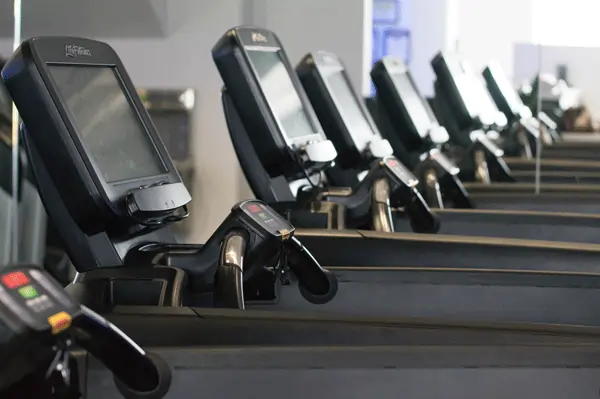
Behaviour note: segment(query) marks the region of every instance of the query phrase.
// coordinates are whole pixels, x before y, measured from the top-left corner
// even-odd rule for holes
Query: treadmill
[[[107,44],[91,40],[67,37],[26,39],[1,73],[24,121],[23,140],[46,210],[67,245],[66,249],[79,274],[68,290],[72,296],[116,321],[136,340],[145,336],[143,344],[174,345],[252,342],[257,337],[279,343],[295,341],[300,333],[314,342],[317,337],[341,344],[342,339],[315,329],[329,319],[341,330],[357,322],[380,334],[381,317],[398,317],[390,324],[412,325],[422,323],[405,317],[556,323],[598,325],[600,319],[595,304],[599,299],[600,276],[594,272],[600,248],[590,244],[566,245],[519,240],[466,239],[454,237],[347,230],[297,230],[260,201],[246,201],[237,205],[205,245],[176,243],[169,226],[186,215],[184,206],[190,199],[119,58]],[[221,38],[231,44],[239,40],[238,29],[232,29]],[[115,151],[101,152],[99,144],[129,152],[126,157]],[[78,57],[67,56],[63,50],[72,44]],[[89,139],[98,131],[104,139],[99,143]],[[85,141],[80,138],[83,125],[90,134]],[[336,278],[319,267],[322,263],[335,273]],[[280,326],[265,332],[265,322]],[[103,90],[88,83],[103,82]],[[223,342],[227,330],[233,341]],[[273,41],[266,30],[257,32]],[[365,321],[365,314],[375,318]]]
[[[421,149],[416,162],[411,165],[421,183],[419,188],[441,221],[440,233],[470,235],[598,243],[600,232],[600,220],[596,215],[519,211],[506,211],[474,210],[478,205],[469,197],[459,178],[460,169],[440,151],[444,143],[440,138],[447,137],[445,129],[430,121],[428,109],[416,90],[412,81],[403,64],[395,64],[396,69],[389,68],[394,59],[386,58],[375,65],[374,76],[380,97],[395,101],[396,108],[388,107],[397,116],[394,121],[403,122],[403,133],[410,138],[414,148]],[[380,143],[383,139],[360,98],[352,87],[343,62],[334,53],[319,51],[305,55],[297,66],[296,71],[326,135],[334,144],[339,154],[334,172],[327,174],[329,184],[356,186],[376,158],[370,150],[374,143]],[[393,214],[395,231],[411,231],[404,212],[396,210]],[[405,150],[397,136],[388,136],[392,149]],[[378,72],[384,62],[390,75]],[[385,79],[393,76],[393,84],[386,84]],[[424,124],[419,125],[418,118],[411,115],[420,116]],[[461,209],[444,208],[448,204]],[[398,92],[395,87],[406,88]],[[421,126],[422,136],[416,126]]]
[[[137,398],[189,397],[191,391],[200,391],[207,397],[281,397],[281,390],[292,390],[292,397],[319,396],[326,390],[329,398],[365,397],[374,393],[381,397],[394,397],[401,392],[424,398],[448,395],[471,398],[493,389],[495,397],[511,394],[515,396],[543,392],[547,398],[570,394],[585,397],[596,376],[598,352],[598,328],[498,324],[478,325],[438,325],[422,320],[422,326],[404,325],[397,321],[379,320],[376,326],[372,320],[330,320],[318,324],[316,319],[278,317],[278,321],[261,318],[259,329],[227,327],[228,319],[202,321],[182,342],[165,339],[164,328],[153,338],[134,339],[101,316],[77,303],[36,266],[11,267],[0,275],[3,292],[1,314],[3,320],[11,320],[12,324],[3,324],[5,339],[1,348],[5,362],[0,370],[0,395],[4,398],[114,398],[118,397]],[[36,311],[27,306],[30,300],[16,294],[26,283],[46,298],[46,307]],[[20,345],[29,351],[13,350]],[[538,387],[550,384],[553,390]],[[214,334],[218,324],[220,334]]]
[[[432,66],[436,74],[436,108],[450,134],[456,138],[467,135],[474,129],[488,129],[490,122],[483,120],[499,113],[506,119],[496,106],[489,92],[484,88],[480,78],[470,69],[470,65],[461,61],[453,54],[440,52],[432,60]],[[517,174],[513,173],[518,179],[526,182],[535,179],[535,153],[537,137],[545,145],[551,142],[552,138],[547,129],[540,129],[528,122],[520,121],[507,127],[501,135],[506,153],[514,157],[506,160],[508,164]],[[569,157],[564,159],[541,159],[541,181],[550,183],[576,181],[596,183],[599,164],[595,162],[583,162],[579,159],[584,157],[589,150],[584,150],[580,153],[571,150]]]
[[[539,117],[541,127],[549,132],[552,140],[547,141],[542,149],[542,157],[569,159],[569,163],[573,163],[573,168],[591,169],[589,173],[600,173],[600,163],[596,164],[597,172],[589,166],[591,160],[597,161],[600,155],[598,144],[593,142],[583,140],[579,141],[564,140],[562,135],[558,133],[558,125],[545,113],[540,110]],[[499,110],[503,112],[509,120],[518,121],[525,119],[525,121],[536,121],[532,116],[531,110],[525,105],[515,89],[498,63],[493,62],[484,69],[482,73],[491,96]]]
[[[551,268],[560,267],[562,272],[571,273],[563,267],[572,264],[572,250],[595,249],[596,245],[502,238],[387,232],[373,224],[374,230],[360,230],[339,226],[340,215],[336,213],[320,212],[322,207],[303,202],[302,193],[295,194],[293,190],[299,186],[296,175],[273,175],[266,167],[266,161],[287,154],[292,161],[273,162],[276,168],[291,170],[298,166],[293,160],[297,159],[298,149],[288,145],[286,131],[276,123],[277,110],[269,106],[276,100],[263,91],[260,76],[275,76],[276,81],[267,83],[273,88],[291,87],[297,94],[300,104],[314,127],[320,127],[302,87],[280,43],[272,32],[259,28],[239,27],[227,32],[213,48],[214,58],[225,84],[222,96],[225,116],[233,146],[248,182],[255,195],[291,220],[300,228],[296,233],[310,249],[317,260],[336,272],[342,281],[368,285],[374,282],[393,281],[420,285],[410,295],[425,295],[428,303],[432,297],[421,284],[444,284],[448,271],[473,273],[478,274],[484,270],[498,272],[505,270],[520,276],[527,270],[537,275],[533,279],[541,282]],[[259,34],[267,41],[258,46],[253,44],[252,33]],[[312,145],[319,145],[320,128],[311,138]],[[496,312],[489,307],[480,317],[491,317]],[[457,287],[461,296],[467,293],[467,286]],[[436,315],[446,304],[436,302]],[[291,94],[279,90],[279,96],[289,99]],[[392,305],[396,310],[402,301],[394,300]],[[320,309],[335,307],[335,300]],[[413,299],[404,310],[411,312]],[[555,256],[562,252],[565,256],[561,261]],[[481,298],[473,298],[472,304],[480,302]],[[543,232],[544,227],[529,227]],[[460,285],[465,281],[458,278],[455,282]],[[400,291],[408,292],[404,283]],[[370,297],[365,291],[360,297]],[[340,289],[339,296],[348,291]],[[259,70],[254,64],[259,63]]]
[[[375,118],[382,133],[392,144],[395,150],[408,151],[413,161],[423,155],[423,148],[437,148],[462,160],[459,166],[462,173],[458,175],[466,180],[476,177],[479,183],[465,182],[464,186],[473,202],[479,209],[518,210],[570,213],[598,213],[599,188],[595,185],[577,184],[542,184],[537,194],[533,184],[508,182],[513,173],[508,167],[495,144],[480,130],[475,137],[466,133],[459,135],[449,134],[454,140],[461,139],[466,149],[460,156],[447,147],[448,143],[446,129],[440,126],[436,117],[420,94],[402,60],[394,58],[386,58],[376,64],[372,71],[373,79],[378,88],[377,99],[368,101],[369,107]],[[409,145],[413,151],[405,150],[405,144]]]
[[[328,384],[328,397],[354,397],[376,389],[380,396],[396,397],[406,383],[408,392],[420,391],[422,398],[439,397],[440,391],[461,397],[479,397],[486,388],[469,382],[474,378],[492,382],[502,377],[503,384],[497,387],[499,394],[539,392],[577,395],[588,389],[590,379],[596,383],[598,327],[521,323],[457,322],[457,308],[476,319],[475,313],[486,315],[480,307],[487,296],[508,319],[510,311],[524,312],[531,302],[530,314],[516,314],[515,318],[573,321],[577,325],[587,317],[597,318],[594,310],[595,290],[547,286],[537,278],[526,297],[519,295],[520,286],[504,285],[507,300],[500,307],[495,286],[475,283],[473,276],[455,292],[451,284],[437,285],[425,274],[423,284],[391,284],[387,272],[381,284],[363,285],[372,292],[354,291],[356,280],[340,281],[340,290],[357,308],[371,301],[389,304],[387,310],[416,305],[420,318],[346,316],[329,313],[306,313],[245,309],[214,309],[179,304],[190,291],[179,289],[197,273],[183,273],[179,266],[193,271],[202,260],[191,254],[196,248],[179,244],[164,247],[161,255],[147,241],[168,233],[168,223],[153,226],[153,235],[136,235],[136,244],[144,244],[126,268],[110,262],[133,242],[125,240],[112,241],[112,251],[98,252],[86,267],[96,271],[98,290],[90,288],[94,272],[81,275],[69,289],[74,296],[92,304],[102,299],[113,303],[102,311],[136,342],[166,358],[175,372],[170,395],[178,397],[197,389],[210,396],[261,394],[266,398],[281,397],[280,387],[293,388],[286,395],[306,395],[306,390],[295,389],[300,381],[308,390]],[[2,74],[24,120],[23,136],[39,186],[40,195],[52,220],[63,210],[60,228],[85,226],[64,237],[76,240],[68,249],[72,258],[103,241],[106,250],[118,223],[111,223],[110,232],[98,230],[92,236],[84,233],[90,226],[78,211],[87,208],[91,191],[103,189],[104,174],[91,165],[87,150],[95,151],[78,138],[79,127],[86,99],[92,98],[96,115],[106,114],[106,105],[117,106],[119,118],[101,118],[94,121],[121,124],[135,118],[130,130],[118,128],[125,133],[125,145],[140,125],[169,171],[163,178],[172,182],[145,188],[170,205],[186,193],[178,186],[179,196],[168,195],[177,179],[170,162],[122,64],[106,44],[74,37],[30,38],[16,51]],[[79,373],[87,398],[117,397],[117,391],[108,371],[86,352],[78,351]],[[80,78],[68,82],[90,82],[88,73],[94,73],[104,88],[86,86],[86,96],[75,98],[62,94],[69,88],[53,68],[61,68]],[[244,221],[268,236],[258,219],[237,210],[228,220]],[[447,311],[447,321],[426,318],[428,306],[436,312],[451,300],[456,307]],[[139,219],[149,207],[157,204],[133,194],[138,209],[130,208]],[[74,174],[70,178],[90,173],[91,179],[55,179],[58,170]],[[438,391],[430,382],[419,388],[413,382],[432,377],[440,377]],[[221,254],[231,267],[239,260],[235,250]],[[591,283],[595,278],[567,274],[562,279]],[[263,244],[258,253],[272,248],[256,234],[253,242]],[[79,169],[61,168],[75,158],[81,161]],[[465,273],[446,271],[442,274],[465,280]],[[110,284],[101,283],[100,270],[110,277]],[[167,265],[150,268],[151,263],[168,259]],[[387,382],[373,387],[373,381],[385,376]],[[464,297],[475,288],[482,297]],[[93,197],[101,204],[109,204],[103,195]],[[569,301],[558,301],[558,293],[568,294]],[[391,292],[400,296],[386,302],[384,297]],[[102,214],[115,216],[111,207],[102,209]],[[52,147],[46,150],[37,145],[44,140]],[[547,298],[531,298],[546,289]],[[249,262],[256,253],[252,248],[246,254]],[[438,304],[421,300],[434,299],[437,290]],[[136,141],[139,149],[147,148],[143,141]],[[223,247],[236,249],[229,239]],[[276,239],[279,248],[284,237],[282,233]],[[381,290],[385,282],[391,290]],[[117,75],[120,86],[113,86]],[[186,283],[200,283],[193,278]],[[284,302],[274,308],[285,308]]]

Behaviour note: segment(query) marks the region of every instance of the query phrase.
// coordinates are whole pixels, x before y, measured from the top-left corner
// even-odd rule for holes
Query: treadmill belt
[[[491,223],[485,220],[481,221],[467,220],[463,221],[455,220],[448,220],[447,216],[441,213],[441,223],[439,234],[473,236],[508,238],[519,238],[531,240],[574,242],[596,244],[600,244],[600,220],[597,220],[598,225],[591,226],[574,225],[562,224],[558,225],[544,224],[526,224],[522,223],[518,224],[514,224],[509,221],[502,222],[498,221]],[[409,222],[404,218],[396,218],[394,221],[394,231],[408,233],[413,232]]]
[[[530,211],[557,212],[571,212],[589,214],[600,214],[600,203],[597,198],[581,198],[576,196],[571,198],[567,195],[554,197],[550,196],[535,197],[531,194],[526,194],[522,196],[509,196],[503,197],[497,194],[489,195],[483,195],[475,194],[470,196],[474,201],[478,209],[528,210]]]
[[[166,398],[240,398],[289,399],[326,398],[330,399],[399,398],[435,399],[442,398],[522,398],[527,397],[553,399],[597,397],[600,378],[600,346],[587,347],[571,346],[486,346],[358,347],[328,347],[224,348],[202,349],[193,347],[172,349],[156,348],[152,350],[165,358],[174,371],[172,388]],[[110,373],[93,359],[89,362],[87,378],[87,399],[118,398]]]
[[[449,272],[447,280],[444,284],[435,283],[444,277],[430,273],[406,272],[405,277],[408,282],[402,282],[399,272],[378,273],[381,279],[390,278],[386,283],[381,283],[365,281],[366,275],[360,276],[356,273],[336,270],[342,281],[337,297],[328,304],[317,306],[307,303],[300,295],[296,287],[285,287],[280,301],[277,305],[251,305],[251,309],[268,309],[288,311],[309,311],[323,313],[334,312],[356,316],[403,317],[422,317],[449,320],[453,319],[491,321],[566,324],[600,326],[600,288],[563,287],[541,286],[536,286],[535,276],[531,276],[531,286],[515,285],[507,275],[506,280],[500,285],[477,284],[477,276],[465,273],[462,282],[452,281]],[[378,272],[370,272],[373,276]]]

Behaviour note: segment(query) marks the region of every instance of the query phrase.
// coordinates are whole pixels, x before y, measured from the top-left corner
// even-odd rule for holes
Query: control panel
[[[252,220],[261,227],[262,230],[272,235],[281,239],[282,241],[288,239],[294,230],[294,227],[286,220],[262,202],[258,201],[249,201],[242,203],[240,207],[245,214]]]
[[[447,173],[453,176],[457,175],[461,170],[444,154],[440,151],[436,149],[430,151],[430,155],[431,159]]]
[[[406,186],[411,188],[417,186],[418,180],[415,175],[402,164],[397,158],[393,157],[385,157],[382,161],[382,166],[387,170],[395,177],[401,181]]]
[[[504,151],[501,149],[487,137],[485,132],[479,130],[471,133],[471,138],[474,142],[478,142],[482,144],[490,153],[497,157],[501,157],[504,155]]]
[[[25,327],[37,332],[48,332],[55,335],[69,328],[73,317],[79,314],[80,308],[62,289],[59,285],[49,279],[42,271],[35,269],[25,269],[12,271],[3,275],[0,280],[0,302],[3,307],[0,316],[9,325],[11,319],[15,318],[23,323]]]

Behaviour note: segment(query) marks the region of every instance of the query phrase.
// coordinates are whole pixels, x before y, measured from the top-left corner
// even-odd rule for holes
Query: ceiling
[[[29,37],[43,35],[69,35],[89,37],[114,38],[153,38],[165,36],[167,20],[167,0],[22,0],[22,37]],[[13,0],[0,0],[0,39],[13,39]]]

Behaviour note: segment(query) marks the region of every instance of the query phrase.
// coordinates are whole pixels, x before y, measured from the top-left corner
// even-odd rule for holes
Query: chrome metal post
[[[433,168],[429,168],[425,173],[424,178],[425,182],[426,200],[429,206],[435,208],[443,209],[444,208],[441,190],[438,180],[436,170]]]
[[[245,309],[243,286],[243,265],[246,246],[246,242],[244,234],[239,231],[233,231],[226,235],[222,242],[214,292],[215,305],[221,307],[241,309]]]
[[[491,182],[489,171],[486,159],[485,152],[483,149],[476,149],[474,152],[475,171],[475,175],[476,181],[487,184],[490,184]]]
[[[375,180],[372,189],[372,218],[374,230],[381,232],[393,232],[394,228],[390,203],[390,189],[388,180],[385,177]]]
[[[518,138],[518,142],[519,142],[524,152],[523,156],[527,159],[532,159],[533,157],[528,137],[528,133],[527,133],[525,128],[524,127],[520,127],[517,134]]]
[[[344,205],[335,203],[330,201],[313,201],[311,204],[311,212],[316,213],[323,213],[327,215],[327,229],[332,229],[341,230],[345,229],[345,216],[346,208]]]

